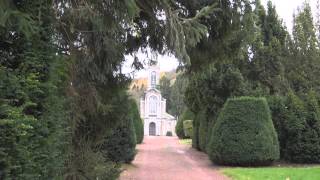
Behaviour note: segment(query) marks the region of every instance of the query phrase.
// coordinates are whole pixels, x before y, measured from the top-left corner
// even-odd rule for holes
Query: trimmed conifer
[[[214,163],[228,165],[252,166],[253,165],[267,165],[278,159],[279,159],[279,145],[277,135],[272,122],[270,111],[265,98],[242,97],[238,98],[233,98],[228,100],[224,106],[213,128],[212,135],[207,150],[210,158]]]

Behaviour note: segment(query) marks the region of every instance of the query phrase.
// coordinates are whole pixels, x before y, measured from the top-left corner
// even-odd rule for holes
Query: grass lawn
[[[192,145],[192,139],[181,139],[179,140],[180,144],[191,145]]]
[[[223,173],[230,177],[234,180],[319,180],[320,178],[320,166],[315,166],[313,167],[283,167],[285,168],[280,167],[260,168],[227,168],[222,170]]]

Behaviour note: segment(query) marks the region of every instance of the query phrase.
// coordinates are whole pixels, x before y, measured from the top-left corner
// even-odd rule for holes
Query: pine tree
[[[278,16],[276,12],[275,6],[272,5],[271,1],[268,1],[267,12],[265,12],[264,7],[257,0],[256,5],[255,13],[257,17],[256,22],[258,29],[255,40],[252,45],[252,57],[249,64],[250,70],[248,74],[249,79],[255,83],[261,84],[266,87],[270,94],[278,94],[286,91],[284,79],[284,61],[286,58],[286,49],[285,45],[287,34],[286,30]]]
[[[171,102],[171,95],[172,89],[170,81],[166,76],[164,76],[160,79],[159,84],[159,88],[161,92],[162,96],[162,97],[166,99],[166,111],[170,112],[171,110],[172,105]]]
[[[64,93],[66,74],[66,68],[67,64],[63,61],[63,57],[55,55],[56,49],[53,45],[53,24],[54,20],[52,2],[36,0],[37,1],[5,1],[0,8],[1,19],[0,36],[0,42],[2,45],[0,51],[0,121],[1,136],[0,165],[0,179],[46,179],[61,178],[64,170],[65,155],[64,151],[69,139],[66,136],[68,125],[67,126],[68,115]]]
[[[305,91],[311,88],[318,90],[319,88],[319,83],[317,79],[319,75],[320,65],[319,56],[318,41],[316,37],[316,31],[313,22],[312,14],[310,5],[306,2],[303,7],[294,18],[294,24],[292,36],[293,41],[292,43],[292,47],[290,50],[290,62],[289,59],[287,65],[287,70],[286,74],[292,88],[296,91]]]

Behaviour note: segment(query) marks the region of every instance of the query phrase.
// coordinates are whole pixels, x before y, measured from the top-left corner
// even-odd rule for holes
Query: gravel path
[[[193,149],[186,145],[181,145],[176,137],[166,137],[156,136],[154,137],[144,137],[144,143],[138,146],[138,153],[135,159],[131,165],[121,174],[120,180],[225,180],[229,178],[221,174],[218,170],[218,168],[211,163],[206,154],[197,151]]]

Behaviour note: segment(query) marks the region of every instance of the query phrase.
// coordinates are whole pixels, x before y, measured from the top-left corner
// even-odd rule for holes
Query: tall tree
[[[249,69],[248,77],[252,83],[260,84],[264,86],[270,94],[278,94],[286,91],[285,85],[284,72],[284,61],[286,58],[287,53],[286,48],[286,44],[287,32],[277,14],[275,6],[268,0],[267,11],[266,13],[259,0],[256,3],[256,7],[254,11],[256,16],[255,25],[256,23],[257,28],[254,41],[252,42],[251,49],[251,56],[249,60]]]
[[[53,46],[54,20],[52,1],[46,1],[37,0],[33,1],[2,1],[0,9],[1,22],[0,29],[0,130],[0,179],[44,179],[61,178],[64,170],[65,152],[65,145],[68,141],[66,134],[68,126],[67,123],[68,119],[65,98],[63,94],[66,72],[65,72],[67,64],[64,62],[62,57],[55,54],[56,48]]]
[[[108,133],[120,128],[131,119],[124,116],[128,113],[126,88],[130,80],[121,71],[121,67],[125,60],[125,55],[149,48],[153,51],[157,51],[161,53],[169,52],[175,54],[181,62],[188,63],[189,59],[186,50],[188,44],[185,37],[189,37],[191,45],[199,41],[206,33],[206,27],[199,23],[199,19],[213,12],[214,6],[208,7],[199,11],[193,18],[181,18],[178,10],[182,8],[174,1],[163,0],[151,1],[141,0],[107,1],[83,0],[79,1],[67,0],[57,0],[55,4],[59,25],[58,30],[59,46],[68,56],[72,64],[70,68],[70,85],[68,89],[68,94],[72,100],[72,108],[71,131],[72,141],[68,163],[67,174],[67,179],[104,179],[115,176],[114,171],[110,171],[114,165],[107,158],[102,156],[100,152],[103,151],[102,144],[109,144],[104,142]],[[133,65],[137,68],[142,67],[139,59],[135,58]],[[164,13],[166,19],[159,18]]]
[[[162,95],[166,100],[166,107],[169,112],[170,112],[172,106],[171,101],[171,95],[172,89],[170,81],[166,76],[164,76],[160,79],[159,83],[159,87]]]
[[[184,101],[185,101],[185,92],[188,85],[188,79],[183,71],[181,74],[178,74],[174,83],[172,86],[171,97],[171,103],[172,105],[170,111],[171,114],[179,118],[187,108],[187,107]]]
[[[287,70],[286,74],[288,74],[287,78],[288,78],[291,86],[295,91],[299,91],[306,92],[311,88],[319,91],[320,85],[317,79],[319,75],[320,65],[319,56],[318,41],[316,37],[316,31],[315,29],[310,5],[307,3],[305,3],[302,8],[303,9],[298,10],[298,14],[294,18],[294,23],[292,35],[292,45],[290,51],[290,60],[288,60],[287,66],[286,70]]]

